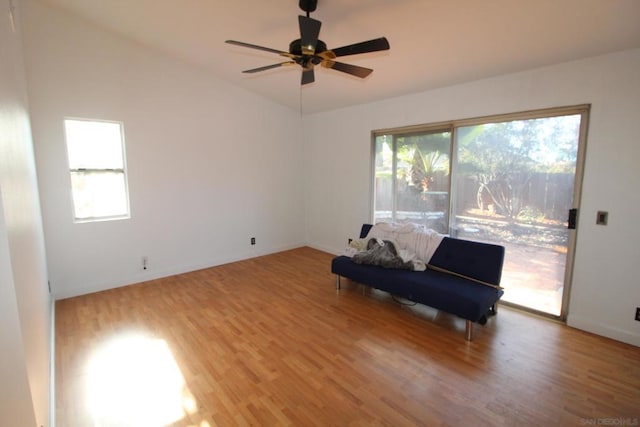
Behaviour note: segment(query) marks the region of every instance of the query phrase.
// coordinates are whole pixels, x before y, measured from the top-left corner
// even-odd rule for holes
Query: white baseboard
[[[341,253],[343,249],[337,250],[334,248],[329,247],[321,245],[309,244],[305,245],[309,247],[311,247],[310,248],[325,252],[326,252],[333,255],[337,255]]]
[[[91,286],[52,293],[54,300],[64,299],[88,294],[131,285],[143,282],[213,267],[258,257],[306,246],[303,242],[294,244],[268,248],[255,249],[229,257],[224,257],[213,259],[203,262],[185,265],[177,265],[169,268],[146,272],[123,278],[119,281],[113,281],[94,284]]]
[[[593,322],[589,319],[582,317],[573,315],[569,315],[567,321],[567,325],[575,328],[599,335],[619,341],[636,346],[640,346],[640,334],[635,334],[625,330],[622,330]]]

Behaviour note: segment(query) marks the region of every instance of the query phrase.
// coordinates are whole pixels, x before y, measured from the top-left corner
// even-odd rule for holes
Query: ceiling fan
[[[325,43],[318,39],[322,22],[309,17],[310,12],[316,11],[317,0],[299,0],[299,7],[305,12],[306,16],[299,15],[300,38],[295,40],[290,43],[288,52],[233,40],[226,40],[226,43],[230,44],[270,52],[288,58],[288,61],[247,70],[242,73],[255,73],[289,65],[300,65],[303,71],[301,81],[302,85],[314,82],[314,66],[319,65],[362,78],[366,77],[374,70],[367,68],[335,61],[339,57],[385,50],[390,48],[387,38],[383,37],[333,49],[328,49]]]

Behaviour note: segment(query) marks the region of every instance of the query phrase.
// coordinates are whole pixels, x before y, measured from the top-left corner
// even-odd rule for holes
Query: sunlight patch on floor
[[[177,422],[197,412],[198,404],[186,385],[185,380],[166,342],[162,340],[139,333],[132,333],[111,339],[98,349],[89,362],[87,403],[92,414],[95,426],[161,426]]]

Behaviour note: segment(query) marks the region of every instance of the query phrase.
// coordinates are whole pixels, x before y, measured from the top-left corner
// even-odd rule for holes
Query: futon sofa
[[[382,290],[399,297],[456,315],[466,320],[465,339],[472,341],[474,323],[485,324],[488,316],[496,313],[498,302],[504,292],[499,286],[502,272],[505,250],[503,246],[447,237],[444,236],[431,257],[425,271],[417,271],[385,268],[377,265],[356,264],[349,256],[341,255],[332,259],[331,270],[336,276],[336,288],[340,290],[340,278],[344,277],[358,283]],[[364,223],[359,237],[365,240],[372,226]]]

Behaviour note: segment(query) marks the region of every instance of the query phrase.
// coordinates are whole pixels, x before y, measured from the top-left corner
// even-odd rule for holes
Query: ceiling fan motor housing
[[[312,69],[314,65],[316,65],[322,62],[322,58],[318,56],[314,55],[307,55],[302,53],[301,39],[296,39],[290,43],[289,49],[289,53],[297,56],[293,60],[307,70]],[[317,40],[315,53],[321,53],[327,51],[326,45],[323,41]]]
[[[295,55],[303,55],[302,50],[301,39],[296,39],[290,43],[289,48],[289,53]],[[315,52],[318,53],[324,52],[327,50],[327,46],[323,41],[318,39],[316,43]]]

